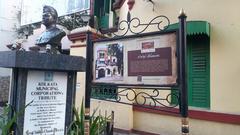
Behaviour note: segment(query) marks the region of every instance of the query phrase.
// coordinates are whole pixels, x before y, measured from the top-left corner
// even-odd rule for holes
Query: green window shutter
[[[105,13],[108,13],[109,15],[110,7],[110,0],[104,0],[104,9]]]
[[[188,91],[189,95],[188,96],[189,104],[190,106],[208,108],[210,107],[210,54],[209,37],[201,35],[197,36],[190,36],[190,38],[188,38],[188,85]]]
[[[94,15],[97,16],[98,20],[98,24],[99,28],[105,29],[109,27],[109,20],[110,4],[110,0],[96,0],[94,6]]]
[[[104,15],[106,16],[102,16],[100,19],[100,28],[109,28],[109,15]]]
[[[100,15],[100,10],[102,6],[101,1],[98,0],[94,2],[94,15],[98,17],[99,19]]]

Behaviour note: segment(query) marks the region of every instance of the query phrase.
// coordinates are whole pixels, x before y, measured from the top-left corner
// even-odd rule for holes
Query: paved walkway
[[[129,133],[130,134],[126,133],[119,133],[113,132],[113,135],[139,135],[141,134]]]
[[[140,134],[130,133],[131,134],[123,133],[118,133],[114,132],[113,135],[138,135]]]

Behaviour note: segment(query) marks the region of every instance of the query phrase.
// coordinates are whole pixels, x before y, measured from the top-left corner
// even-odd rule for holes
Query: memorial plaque
[[[63,72],[41,71],[29,71],[27,81],[26,96],[25,105],[33,101],[25,110],[24,123],[24,135],[44,134],[45,135],[64,135],[65,127],[66,102],[67,88],[67,73]]]

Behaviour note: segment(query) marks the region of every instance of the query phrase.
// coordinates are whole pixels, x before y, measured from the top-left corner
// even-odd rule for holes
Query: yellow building
[[[190,134],[195,135],[240,135],[240,109],[239,105],[240,101],[239,80],[238,76],[240,73],[240,65],[237,54],[240,49],[238,38],[240,31],[240,18],[238,14],[240,10],[238,6],[240,2],[236,0],[235,1],[211,0],[194,1],[190,0],[175,1],[169,0],[150,0],[136,0],[130,12],[132,17],[138,17],[143,23],[147,23],[153,18],[160,15],[164,15],[168,17],[171,23],[169,29],[177,28],[179,12],[182,7],[185,11],[187,16],[187,42],[188,66],[189,116]],[[91,109],[99,108],[103,114],[106,110],[109,115],[111,111],[115,111],[114,128],[120,132],[134,132],[144,134],[151,134],[174,135],[181,133],[181,118],[178,116],[151,109],[146,109],[132,105],[127,105],[95,99],[91,99]],[[105,14],[101,14],[95,11],[98,21],[98,26],[107,29],[113,26],[116,16],[119,16],[120,20],[126,20],[129,9],[128,3],[135,0],[119,0],[115,6],[115,12],[112,11],[112,2],[108,0],[103,0],[109,4],[109,9]],[[94,38],[101,38],[102,35],[96,30],[89,27],[74,29],[69,36],[70,40],[74,42],[71,46],[71,55],[86,56],[86,32],[90,31],[94,33]],[[79,105],[84,95],[85,83],[85,73],[79,73],[78,78],[78,83],[76,100],[76,104]],[[147,31],[155,31],[154,27]],[[108,21],[105,24],[103,20]]]

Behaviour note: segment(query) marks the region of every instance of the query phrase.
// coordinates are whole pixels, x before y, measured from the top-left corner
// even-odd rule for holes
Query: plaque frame
[[[122,86],[138,86],[157,87],[175,87],[179,86],[179,73],[180,69],[179,57],[179,32],[176,28],[175,30],[166,30],[157,32],[153,32],[142,34],[133,35],[125,36],[119,36],[111,38],[105,39],[100,39],[93,41],[93,55],[92,53],[93,60],[92,64],[93,70],[93,77],[92,84],[95,85],[103,85]],[[95,49],[102,44],[108,45],[115,44],[121,44],[122,41],[126,42],[129,40],[135,40],[137,41],[142,39],[140,38],[152,37],[150,36],[155,37],[168,35],[169,34],[175,34],[176,36],[175,43],[175,54],[171,54],[174,55],[175,55],[175,71],[171,71],[176,73],[174,77],[176,78],[175,83],[167,83],[163,84],[151,83],[140,82],[139,84],[138,82],[132,83],[126,83],[126,81],[118,82],[117,83],[112,80],[108,80],[98,81],[97,79],[97,75],[100,74],[95,72],[97,72],[96,69],[97,65],[96,64],[96,57],[98,57],[96,53],[99,50]],[[140,80],[143,80],[144,75],[136,75],[136,80],[139,80],[139,77],[141,78]],[[128,67],[124,67],[124,69],[128,69]],[[125,51],[124,51],[122,52],[125,53],[129,53]],[[125,45],[121,45],[123,46],[123,50]],[[123,56],[126,56],[126,54],[123,54]],[[126,75],[126,71],[122,71],[125,72]],[[123,66],[125,66],[124,63]]]

